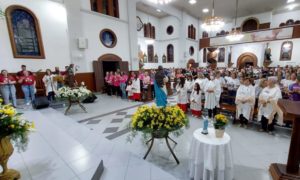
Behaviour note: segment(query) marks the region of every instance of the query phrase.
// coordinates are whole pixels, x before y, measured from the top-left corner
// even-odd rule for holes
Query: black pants
[[[239,118],[241,126],[242,125],[248,125],[248,121],[243,115],[242,113]]]
[[[113,86],[109,84],[107,86],[107,93],[110,97],[112,94],[112,88]]]
[[[47,98],[48,98],[48,102],[49,100],[50,102],[55,100],[55,94],[52,90],[50,93],[49,91]]]
[[[265,131],[274,131],[274,126],[275,122],[273,119],[271,124],[268,123],[269,121],[266,117],[262,116],[261,121],[261,128]]]
[[[151,85],[152,98],[155,99],[155,92],[154,85]]]
[[[213,109],[208,109],[208,117],[210,118],[214,117],[217,113],[217,108],[216,107]]]

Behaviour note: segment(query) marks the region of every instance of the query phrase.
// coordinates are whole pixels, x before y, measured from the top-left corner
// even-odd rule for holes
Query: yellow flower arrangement
[[[226,125],[227,125],[229,121],[227,117],[225,115],[221,114],[217,114],[215,117],[215,121],[214,125],[216,129],[224,129]]]
[[[133,131],[142,131],[145,133],[151,133],[158,130],[162,130],[170,132],[178,130],[182,128],[183,127],[188,125],[188,119],[183,111],[177,106],[170,106],[162,108],[161,108],[154,106],[142,106],[137,109],[137,110],[133,116],[131,122],[130,126]]]
[[[0,139],[9,136],[11,139],[15,144],[19,150],[23,150],[26,148],[27,142],[27,136],[28,132],[34,129],[34,123],[28,121],[21,118],[22,113],[17,113],[16,109],[13,106],[9,105],[2,105],[3,101],[4,100],[0,99]]]

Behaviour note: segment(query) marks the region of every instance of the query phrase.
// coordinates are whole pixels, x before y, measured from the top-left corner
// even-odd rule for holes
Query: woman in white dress
[[[55,93],[57,90],[57,81],[53,80],[55,79],[55,75],[52,74],[50,69],[47,69],[45,74],[42,80],[43,80],[46,90],[46,94],[48,98],[49,101],[51,101],[55,100]]]
[[[140,101],[141,99],[141,83],[139,78],[138,78],[137,74],[134,74],[132,82],[132,87],[133,97],[132,97],[134,101]]]
[[[215,81],[215,78],[213,74],[212,73],[209,77],[208,75],[208,81],[205,85],[204,87],[205,97],[205,103],[204,108],[208,109],[208,114],[209,118],[213,118],[216,114],[217,112],[216,108],[218,104],[217,100],[218,100],[219,97],[217,96],[221,93],[219,93],[221,90],[220,84]]]
[[[188,88],[186,82],[185,84],[185,79],[186,78],[182,77],[181,76],[180,81],[176,88],[177,94],[177,104],[186,114],[187,110],[188,96],[187,90],[188,92]]]
[[[267,131],[272,134],[274,130],[274,115],[278,109],[277,104],[278,99],[281,99],[282,97],[281,91],[279,87],[276,83],[277,79],[271,76],[268,80],[268,86],[264,88],[260,94],[259,99],[259,107],[258,118],[261,122],[261,131]]]
[[[249,78],[245,78],[242,85],[238,88],[235,102],[237,106],[237,114],[240,121],[241,126],[247,128],[248,122],[250,119],[252,110],[254,106],[255,100],[255,88],[252,86]]]
[[[192,114],[192,116],[199,118],[201,115],[202,104],[201,101],[201,91],[200,86],[197,82],[194,86],[194,88],[191,94],[190,99],[190,104],[191,104],[190,106]]]

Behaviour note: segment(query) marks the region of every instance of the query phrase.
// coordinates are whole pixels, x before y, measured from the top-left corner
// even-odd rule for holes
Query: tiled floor
[[[141,103],[129,102],[118,99],[105,96],[100,96],[97,102],[93,104],[86,105],[89,113],[82,113],[75,107],[69,116],[63,116],[63,109],[47,109],[38,111],[26,110],[24,116],[35,121],[37,128],[37,132],[31,133],[29,146],[26,152],[22,153],[15,152],[8,164],[10,167],[20,170],[22,174],[22,179],[28,180],[33,179],[42,180],[40,179],[59,180],[78,179],[87,180],[91,178],[101,160],[104,160],[105,169],[102,180],[169,180],[174,179],[185,180],[189,180],[188,173],[188,163],[189,159],[188,154],[193,131],[202,126],[202,120],[190,117],[190,128],[184,131],[182,137],[171,137],[178,142],[178,146],[173,146],[175,152],[180,161],[178,166],[168,150],[164,141],[155,141],[154,146],[146,161],[145,162],[142,158],[148,147],[144,143],[140,134],[130,143],[128,140],[129,133],[128,124],[132,115]],[[290,131],[280,131],[274,136],[257,132],[256,127],[251,127],[248,129],[244,129],[233,126],[229,126],[226,131],[231,137],[235,168],[235,180],[269,180],[268,166],[273,162],[286,163],[290,139]],[[175,99],[170,97],[169,102],[175,104]]]

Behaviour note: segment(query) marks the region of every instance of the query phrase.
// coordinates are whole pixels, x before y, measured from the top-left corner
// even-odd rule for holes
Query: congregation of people
[[[293,67],[259,68],[250,66],[241,69],[231,68],[218,68],[213,70],[209,68],[202,68],[178,69],[172,68],[164,69],[160,66],[158,70],[142,70],[135,72],[126,73],[119,70],[115,72],[106,72],[105,79],[105,92],[110,96],[114,96],[133,101],[146,101],[150,93],[151,99],[155,99],[155,81],[162,88],[166,95],[168,95],[167,84],[169,84],[168,88],[177,98],[177,105],[185,112],[191,111],[192,116],[199,118],[203,115],[203,110],[207,110],[208,118],[212,119],[220,110],[223,104],[227,104],[236,106],[236,119],[239,119],[240,125],[247,128],[248,122],[253,120],[254,113],[257,112],[257,120],[261,122],[261,131],[273,132],[275,123],[283,125],[283,116],[281,110],[277,105],[277,101],[282,98],[289,99],[295,101],[300,101],[300,67]],[[19,83],[23,92],[25,104],[29,105],[35,100],[36,88],[36,74],[27,70],[25,65],[21,65],[21,70],[14,76],[6,70],[1,70],[0,81],[0,91],[5,104],[11,103],[14,107],[17,107],[16,90],[15,84]],[[48,100],[51,101],[55,100],[55,92],[67,82],[66,79],[74,78],[74,64],[65,67],[65,71],[60,71],[58,67],[52,72],[49,68],[42,79]],[[165,77],[160,80],[156,78],[158,74]]]

